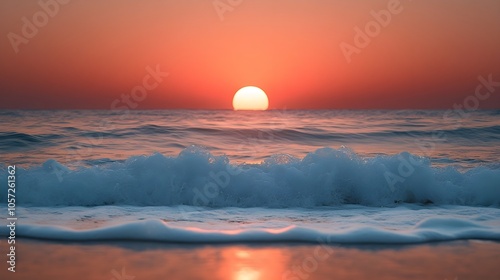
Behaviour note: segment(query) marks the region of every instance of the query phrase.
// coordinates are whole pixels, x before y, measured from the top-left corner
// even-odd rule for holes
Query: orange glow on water
[[[410,275],[420,279],[463,279],[498,279],[497,259],[499,244],[491,242],[457,242],[442,244],[380,248],[332,247],[326,249],[320,245],[289,245],[251,246],[237,245],[188,247],[146,243],[109,245],[103,244],[75,244],[43,243],[26,240],[19,244],[17,253],[23,257],[23,265],[18,267],[13,279],[118,279],[115,275],[133,277],[137,279],[210,279],[231,280],[306,279],[402,279]],[[11,274],[6,270],[0,270],[0,276],[6,276]],[[329,252],[328,258],[317,259],[318,253],[322,256]],[[463,264],[457,267],[457,263]]]

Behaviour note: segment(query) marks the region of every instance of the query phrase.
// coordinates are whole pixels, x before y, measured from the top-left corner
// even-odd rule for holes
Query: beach
[[[54,242],[21,239],[18,243],[18,262],[15,274],[2,269],[0,273],[3,279],[128,279],[210,279],[233,280],[282,279],[429,279],[453,280],[480,279],[499,279],[498,260],[500,256],[500,246],[499,242],[469,241],[459,241],[406,246],[368,245],[359,246],[317,245],[294,243],[270,244],[261,243],[249,244],[203,245],[116,242],[80,243]]]

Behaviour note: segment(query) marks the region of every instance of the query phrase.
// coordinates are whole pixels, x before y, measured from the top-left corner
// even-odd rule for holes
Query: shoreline
[[[330,245],[291,243],[271,244],[267,243],[201,244],[184,244],[141,242],[68,242],[48,241],[20,238],[16,243],[17,265],[15,273],[8,272],[6,261],[0,271],[0,276],[13,279],[157,279],[168,277],[167,279],[288,279],[292,280],[303,279],[487,279],[498,279],[500,275],[497,261],[500,257],[500,242],[471,240],[404,245]],[[8,248],[2,244],[2,251]]]

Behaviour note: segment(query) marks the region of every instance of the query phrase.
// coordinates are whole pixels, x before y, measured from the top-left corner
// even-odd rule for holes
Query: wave
[[[352,132],[346,133],[329,129],[311,128],[286,128],[271,125],[267,128],[220,128],[192,127],[188,128],[173,126],[145,125],[120,129],[116,129],[111,132],[84,132],[79,135],[82,136],[113,138],[118,138],[139,135],[168,135],[173,134],[178,135],[201,134],[207,136],[214,136],[243,138],[257,138],[274,139],[276,138],[294,140],[300,139],[305,140],[333,140],[356,139],[373,139],[373,137],[388,138],[392,137],[396,138],[409,137],[434,137],[437,135],[448,138],[461,138],[470,139],[472,135],[477,139],[492,141],[496,141],[500,140],[500,125],[495,125],[480,127],[463,127],[454,129],[418,130],[411,129],[423,125],[413,124],[408,124],[401,127],[389,129],[387,128],[369,132]]]
[[[453,129],[422,130],[404,130],[406,131],[390,130],[370,133],[366,133],[363,135],[370,136],[400,136],[423,137],[430,137],[440,135],[444,138],[444,136],[448,137],[465,138],[470,139],[472,134],[477,139],[490,140],[494,141],[500,139],[500,125],[491,125],[493,126],[475,127],[464,127]],[[410,125],[404,125],[407,126],[412,126]]]
[[[500,240],[500,229],[480,225],[466,220],[449,218],[430,218],[421,222],[409,230],[391,230],[375,227],[356,227],[342,230],[322,231],[305,227],[290,226],[276,229],[264,229],[260,228],[231,230],[210,230],[191,227],[175,227],[159,220],[152,220],[129,222],[118,225],[103,227],[95,229],[79,230],[56,226],[17,224],[16,231],[17,237],[64,241],[99,241],[116,240],[139,241],[171,242],[180,243],[222,243],[245,242],[296,242],[328,244],[410,244],[440,241],[446,241],[472,239],[491,240]],[[0,235],[8,236],[10,230],[6,227],[0,227]]]
[[[0,132],[0,150],[11,152],[33,150],[57,146],[62,149],[79,149],[83,143],[112,143],[125,144],[129,141],[135,143],[145,141],[160,142],[169,141],[171,147],[184,147],[190,144],[202,144],[206,142],[206,146],[223,150],[226,145],[219,143],[228,143],[256,141],[273,143],[283,141],[308,145],[325,145],[351,143],[363,144],[383,143],[387,145],[400,145],[418,140],[423,141],[439,142],[443,145],[468,146],[472,144],[485,146],[496,145],[500,140],[500,126],[492,121],[471,124],[467,123],[457,128],[447,126],[441,127],[424,122],[409,121],[404,123],[394,123],[387,120],[378,120],[372,116],[367,121],[374,120],[369,129],[360,129],[350,124],[346,127],[325,123],[324,119],[314,126],[300,125],[292,126],[288,125],[286,120],[278,120],[275,124],[272,119],[258,125],[211,126],[201,123],[179,123],[173,120],[170,125],[147,124],[137,121],[125,126],[117,125],[85,127],[73,126],[64,121],[52,121],[45,125],[45,131],[51,131],[51,134],[25,133],[28,130]],[[191,143],[186,143],[181,139],[189,139]],[[318,117],[309,115],[303,118]],[[293,117],[300,117],[299,113]],[[23,112],[29,114],[34,112]]]
[[[0,132],[0,149],[9,151],[28,147],[32,147],[47,145],[52,145],[51,141],[52,141],[61,137],[55,134],[46,134],[34,135],[22,133],[14,132]]]
[[[50,160],[41,165],[24,169],[19,167],[17,173],[18,178],[16,198],[19,205],[47,206],[147,205],[154,206],[188,205],[214,207],[266,207],[277,208],[331,206],[346,204],[356,204],[370,206],[389,206],[404,203],[433,204],[438,205],[449,204],[475,206],[500,206],[500,170],[477,166],[465,172],[451,166],[444,168],[432,167],[429,159],[412,155],[406,152],[393,156],[361,157],[348,148],[335,149],[327,148],[318,149],[301,159],[288,155],[273,155],[260,164],[232,164],[226,156],[215,156],[204,149],[193,146],[183,150],[177,157],[167,157],[160,154],[132,157],[123,162],[111,162],[96,166],[70,169],[54,160]],[[0,174],[0,181],[7,182],[5,165]],[[7,193],[7,184],[0,184],[1,193]]]
[[[70,138],[75,136],[79,137],[102,138],[128,138],[137,136],[152,135],[160,136],[165,135],[174,135],[183,136],[200,134],[206,136],[222,137],[245,138],[281,139],[296,140],[342,140],[384,138],[390,139],[394,138],[435,137],[439,135],[446,138],[469,139],[473,137],[482,141],[489,141],[494,142],[500,140],[500,126],[496,125],[477,127],[464,127],[453,129],[442,129],[430,130],[422,124],[406,124],[400,127],[386,128],[380,128],[373,131],[345,132],[333,130],[330,128],[284,128],[283,125],[271,125],[265,128],[242,128],[191,127],[160,125],[149,124],[147,125],[139,125],[106,131],[92,131],[82,130],[72,127],[64,127],[65,136]],[[420,130],[414,129],[422,126]]]

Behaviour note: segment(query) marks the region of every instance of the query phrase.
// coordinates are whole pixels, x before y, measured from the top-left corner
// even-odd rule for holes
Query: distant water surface
[[[0,111],[0,149],[3,153],[0,162],[29,166],[42,163],[50,159],[72,166],[93,165],[116,161],[122,161],[132,156],[160,153],[166,156],[176,156],[184,149],[193,145],[205,148],[214,155],[226,155],[230,161],[240,163],[258,163],[273,155],[285,154],[300,158],[320,148],[326,147],[337,148],[345,146],[353,150],[360,156],[393,155],[404,151],[430,158],[434,165],[454,165],[466,168],[481,165],[497,166],[500,155],[500,111],[475,111],[463,116],[445,111],[309,111],[277,110],[257,112],[166,110],[157,111]]]

